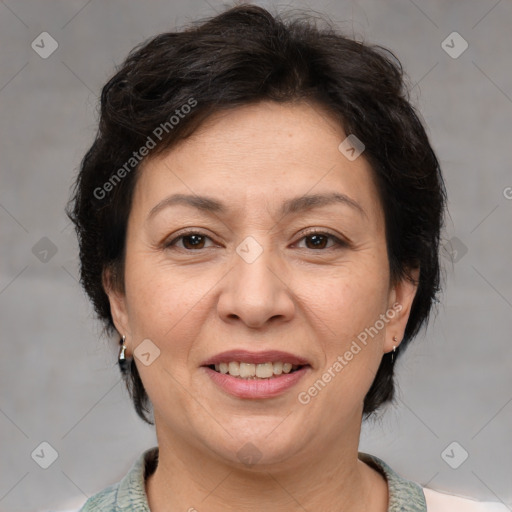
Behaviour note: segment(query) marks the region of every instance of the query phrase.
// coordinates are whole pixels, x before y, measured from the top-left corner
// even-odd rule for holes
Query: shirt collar
[[[158,447],[154,447],[145,451],[134,463],[124,478],[120,481],[115,502],[116,506],[119,511],[131,511],[150,512],[147,496],[145,489],[145,479],[155,470],[158,460]]]
[[[394,470],[378,457],[365,453],[359,452],[358,458],[380,472],[387,480],[389,492],[389,497],[388,512],[425,512],[427,511],[425,498],[422,487],[418,484],[400,477]]]
[[[158,447],[154,447],[147,450],[136,460],[127,474],[119,483],[116,499],[116,506],[119,511],[127,511],[150,512],[145,489],[145,479],[155,471],[158,461]],[[358,458],[380,472],[386,478],[389,491],[389,499],[388,512],[426,512],[426,503],[424,494],[421,486],[415,482],[407,480],[401,477],[387,465],[384,461],[377,457],[363,452],[359,452]]]

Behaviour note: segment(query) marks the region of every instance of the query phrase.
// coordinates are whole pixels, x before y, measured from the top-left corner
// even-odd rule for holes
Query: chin
[[[296,437],[290,433],[287,435],[280,435],[279,438],[272,438],[271,429],[266,429],[259,432],[254,432],[251,434],[239,435],[235,438],[228,437],[221,440],[210,440],[207,443],[216,454],[228,464],[235,464],[238,468],[245,467],[249,470],[254,471],[267,471],[269,466],[276,467],[274,465],[285,464],[292,458],[296,456],[300,448],[303,444],[304,439],[303,435],[298,432]],[[244,432],[244,430],[239,430],[236,432]]]

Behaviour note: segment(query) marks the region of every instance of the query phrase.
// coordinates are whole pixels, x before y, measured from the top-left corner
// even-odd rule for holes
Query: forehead
[[[315,194],[342,194],[360,205],[370,215],[380,217],[380,207],[372,169],[363,155],[350,161],[338,147],[348,137],[335,119],[319,106],[303,103],[298,104],[264,102],[213,114],[192,135],[161,155],[149,159],[141,168],[134,201],[143,207],[146,214],[168,195],[176,193],[221,198],[227,213],[239,214],[242,209],[263,207],[270,212],[283,209],[283,203],[293,197]]]

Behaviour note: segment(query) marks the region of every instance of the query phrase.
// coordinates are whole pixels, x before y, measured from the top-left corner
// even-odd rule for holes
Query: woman
[[[393,397],[393,370],[396,359],[426,322],[439,289],[438,247],[445,203],[445,191],[439,165],[423,127],[407,98],[400,65],[390,52],[345,38],[329,27],[320,29],[306,20],[285,22],[258,7],[241,5],[180,33],[162,34],[133,51],[102,92],[98,136],[82,162],[70,213],[80,241],[81,281],[106,327],[121,338],[119,361],[139,417],[155,425],[159,445],[143,453],[123,480],[89,499],[82,510],[168,511],[273,510],[369,511],[502,510],[484,504],[431,491],[397,475],[382,459],[358,451],[361,422]]]

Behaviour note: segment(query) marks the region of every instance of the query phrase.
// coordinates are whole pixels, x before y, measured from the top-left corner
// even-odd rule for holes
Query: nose
[[[293,318],[295,307],[291,291],[285,281],[285,274],[277,256],[269,250],[263,250],[259,256],[253,261],[249,258],[245,258],[237,253],[234,257],[234,266],[223,281],[224,285],[218,299],[218,313],[224,321],[229,322],[240,320],[249,327],[254,329],[263,327],[266,323],[279,321],[286,322]]]

